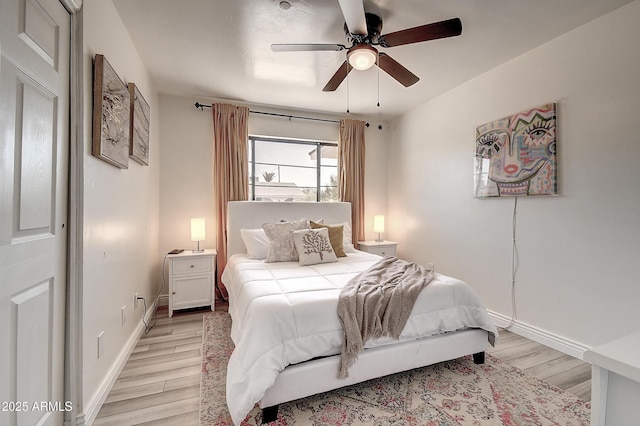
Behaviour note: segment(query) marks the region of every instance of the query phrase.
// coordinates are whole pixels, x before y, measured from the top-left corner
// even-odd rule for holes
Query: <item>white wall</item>
[[[640,103],[640,1],[636,1],[494,69],[398,118],[393,124],[393,140],[389,146],[388,190],[390,238],[400,242],[399,252],[404,257],[423,262],[434,262],[438,271],[465,279],[476,288],[489,309],[510,318],[511,255],[513,198],[482,200],[472,198],[474,126],[549,102],[558,102],[558,160],[559,196],[546,198],[519,198],[517,213],[517,242],[520,260],[516,283],[517,318],[522,323],[588,347],[637,330],[640,319],[640,270],[637,263],[640,258],[640,165],[640,138],[637,126]]]
[[[149,77],[111,1],[85,1],[83,6],[84,36],[84,169],[83,306],[83,398],[85,411],[94,409],[99,395],[127,345],[138,336],[136,332],[144,313],[142,301],[134,311],[132,298],[137,291],[150,304],[158,291],[159,271],[158,234],[159,172],[160,168],[159,149],[159,114],[157,98]],[[91,155],[92,127],[92,84],[93,80],[92,61],[96,53],[104,55],[124,83],[135,82],[151,108],[149,167],[130,160],[128,169],[120,170]],[[104,355],[97,358],[97,335],[104,331]],[[126,322],[121,326],[121,306],[125,306]]]
[[[206,241],[200,246],[213,249],[215,245],[213,195],[213,130],[211,109],[200,111],[194,107],[195,101],[208,103],[212,101],[168,95],[160,95],[160,113],[162,120],[160,125],[161,163],[160,188],[160,247],[163,254],[174,248],[191,248],[195,244],[190,241],[190,217],[206,217]],[[364,117],[353,117],[370,122],[370,126],[366,131],[365,198],[366,226],[367,238],[373,238],[372,223],[374,214],[385,214],[386,204],[386,147],[390,132],[386,123]],[[339,124],[268,116],[257,114],[249,114],[249,133],[255,135],[338,141]],[[264,105],[250,105],[251,110],[336,120],[341,117],[323,115],[304,111],[287,111]],[[382,130],[377,129],[380,123]]]

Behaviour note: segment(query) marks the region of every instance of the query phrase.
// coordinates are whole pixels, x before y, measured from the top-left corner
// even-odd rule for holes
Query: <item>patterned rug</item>
[[[271,425],[371,425],[384,426],[417,425],[424,426],[469,425],[560,425],[567,426],[590,425],[590,404],[518,369],[488,354],[484,365],[474,365],[471,356],[405,372],[294,401],[280,406],[278,420]],[[231,321],[227,312],[215,312],[204,316],[203,357],[201,386],[200,425],[232,425],[225,401],[226,366],[234,345],[229,338]],[[256,406],[241,425],[261,425],[261,410]]]

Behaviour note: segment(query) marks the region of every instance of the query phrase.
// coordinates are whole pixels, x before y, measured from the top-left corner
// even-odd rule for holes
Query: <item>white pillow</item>
[[[309,229],[309,222],[306,218],[300,220],[291,222],[263,223],[263,228],[270,243],[265,262],[275,262],[298,261],[298,257],[293,240],[293,232],[298,230]]]
[[[270,243],[263,229],[261,228],[255,229],[240,229],[241,237],[245,246],[248,257],[252,259],[261,260],[266,259]]]
[[[344,222],[343,225],[344,226],[343,231],[343,245],[345,253],[350,252],[352,253],[357,252],[352,241],[352,227],[351,222]]]
[[[323,263],[336,262],[337,257],[331,245],[327,228],[319,228],[315,229],[306,229],[293,232],[293,239],[298,255],[300,265],[311,265]]]

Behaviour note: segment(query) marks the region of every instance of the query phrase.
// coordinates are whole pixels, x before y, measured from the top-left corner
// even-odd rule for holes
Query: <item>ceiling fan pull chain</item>
[[[348,115],[350,113],[349,102],[349,74],[347,70],[346,81],[346,85],[347,85],[346,89],[347,107],[346,111]],[[347,65],[347,69],[348,71],[348,67]]]
[[[378,65],[377,70],[377,96],[378,94],[377,101],[377,107],[380,107],[380,68]],[[379,52],[377,52],[377,64],[379,64]]]

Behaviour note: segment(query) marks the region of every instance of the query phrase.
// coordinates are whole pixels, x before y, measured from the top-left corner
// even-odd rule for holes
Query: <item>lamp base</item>
[[[199,240],[197,243],[197,249],[191,251],[194,253],[199,253],[204,252],[204,249],[200,249],[199,244]]]
[[[376,241],[374,242],[382,242],[385,240],[381,238],[380,233],[378,233],[378,238],[374,240]]]

